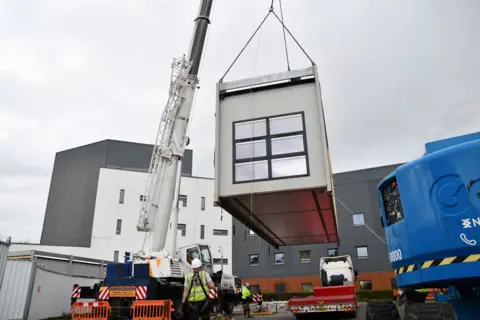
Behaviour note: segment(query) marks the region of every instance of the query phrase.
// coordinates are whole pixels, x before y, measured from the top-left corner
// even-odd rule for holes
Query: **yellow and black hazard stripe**
[[[480,261],[480,254],[474,254],[466,256],[457,256],[440,259],[431,260],[422,262],[419,264],[413,264],[406,266],[400,268],[395,270],[396,275],[399,275],[405,273],[416,271],[420,269],[425,269],[433,267],[441,266],[460,263],[467,263]]]

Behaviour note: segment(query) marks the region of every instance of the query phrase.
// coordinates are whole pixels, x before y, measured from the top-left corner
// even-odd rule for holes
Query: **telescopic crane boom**
[[[175,59],[172,65],[172,74],[168,100],[162,116],[153,150],[145,191],[137,225],[139,231],[151,232],[153,238],[152,251],[157,252],[165,248],[168,227],[172,212],[173,204],[178,202],[178,190],[181,172],[181,162],[185,149],[189,142],[187,131],[192,109],[194,98],[199,81],[197,77],[203,52],[213,0],[202,0],[198,15],[195,21],[194,31],[189,50],[188,56]],[[173,253],[175,249],[175,240],[172,245],[169,252]],[[176,222],[171,230],[176,236]],[[178,214],[178,210],[173,210],[174,215]],[[173,221],[177,221],[176,215]]]

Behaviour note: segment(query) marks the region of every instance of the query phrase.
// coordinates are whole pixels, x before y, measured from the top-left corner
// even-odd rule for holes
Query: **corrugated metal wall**
[[[0,287],[1,289],[3,277],[6,265],[11,238],[9,237],[4,237],[0,236]]]
[[[31,302],[28,314],[28,320],[36,320],[59,316],[70,311],[70,300],[72,288],[74,284],[78,284],[81,286],[92,286],[100,281],[100,279],[92,279],[80,277],[73,277],[56,273],[37,267],[36,272],[35,281],[33,287]]]
[[[32,283],[34,275],[34,262],[26,260],[7,260],[4,276],[3,284],[0,290],[0,320],[4,320],[23,319],[29,301]]]

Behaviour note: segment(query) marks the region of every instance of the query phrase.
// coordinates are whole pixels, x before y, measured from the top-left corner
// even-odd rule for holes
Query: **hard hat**
[[[202,265],[202,261],[201,263],[200,259],[196,258],[194,259],[193,260],[191,264],[192,268],[197,269],[195,268],[200,268]]]

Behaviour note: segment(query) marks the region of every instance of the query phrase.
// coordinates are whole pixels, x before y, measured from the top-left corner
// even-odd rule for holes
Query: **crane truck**
[[[125,263],[113,263],[107,265],[105,280],[91,288],[73,287],[72,299],[93,298],[102,301],[108,301],[111,307],[111,318],[130,318],[136,301],[144,300],[141,306],[148,307],[148,300],[154,306],[158,300],[171,300],[173,304],[173,318],[179,318],[183,291],[184,275],[192,270],[190,263],[195,257],[201,259],[205,269],[211,276],[217,288],[209,294],[218,302],[217,307],[228,314],[232,314],[234,306],[238,301],[235,288],[235,280],[233,276],[221,271],[214,273],[210,249],[207,245],[196,244],[176,249],[176,241],[179,206],[179,194],[181,175],[181,163],[185,149],[189,142],[187,131],[191,115],[194,98],[199,83],[198,74],[212,8],[213,0],[201,0],[188,55],[174,60],[172,64],[172,72],[168,100],[162,115],[153,150],[144,194],[137,226],[138,231],[150,233],[148,238],[150,250],[143,249],[133,253],[126,253]],[[165,247],[170,221],[172,237],[169,248]]]
[[[322,257],[320,260],[320,274],[322,286],[314,288],[314,296],[298,298],[291,298],[288,303],[288,311],[295,315],[298,320],[308,315],[319,315],[325,313],[344,313],[356,319],[357,313],[357,305],[358,303],[355,282],[359,274],[354,270],[351,257],[346,255],[331,257]]]
[[[399,292],[395,301],[377,301],[368,303],[366,309],[366,319],[392,320],[423,319],[444,319],[471,320],[480,318],[480,132],[430,142],[425,145],[425,154],[418,159],[400,166],[379,183],[377,190],[381,212],[381,221],[386,235],[389,259],[396,275]],[[434,294],[436,303],[425,303],[425,295],[420,295],[424,289],[437,289]]]

